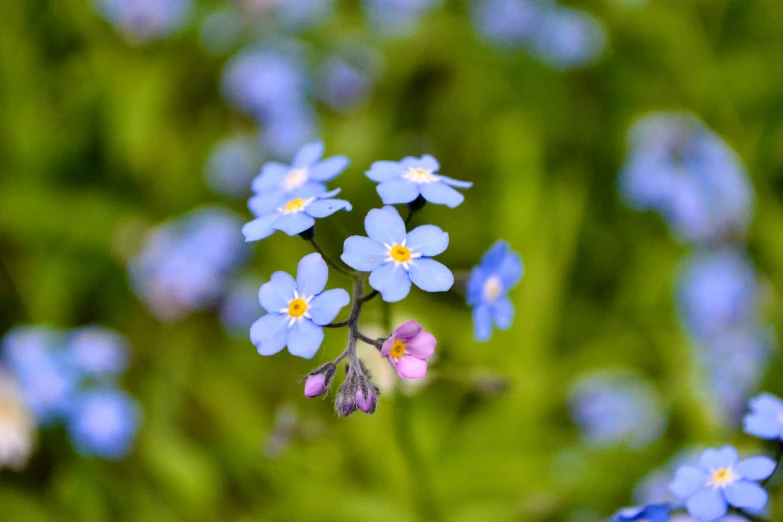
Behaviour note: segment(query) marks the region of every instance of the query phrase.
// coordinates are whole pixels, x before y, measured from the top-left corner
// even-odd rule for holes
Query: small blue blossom
[[[241,135],[227,138],[217,143],[213,148],[207,160],[205,170],[206,181],[216,193],[236,197],[242,196],[247,193],[249,184],[258,171],[260,163],[258,156],[258,137]]]
[[[275,272],[268,283],[262,285],[259,291],[259,300],[262,306],[268,313],[259,319],[250,328],[250,338],[260,354],[266,356],[276,354],[287,346],[290,354],[308,359],[312,358],[318,350],[324,338],[323,326],[333,321],[341,309],[351,301],[348,293],[342,289],[335,289],[324,291],[328,277],[328,268],[320,254],[315,253],[306,256],[299,262],[296,279],[284,272]]]
[[[291,194],[291,199],[278,208],[271,210],[261,205],[261,200],[251,201],[251,208],[259,217],[243,226],[242,231],[246,241],[255,241],[263,239],[269,236],[277,230],[281,230],[291,236],[299,234],[315,226],[315,219],[327,217],[340,210],[350,211],[352,207],[348,201],[337,199],[332,197],[340,192],[340,189],[312,196],[307,190],[302,189]]]
[[[445,251],[449,242],[449,235],[436,226],[430,225],[419,226],[407,234],[404,222],[394,207],[387,206],[380,209],[374,209],[369,212],[365,220],[365,228],[369,237],[357,236],[349,237],[344,244],[344,251],[341,258],[348,266],[363,272],[371,272],[369,279],[370,286],[381,293],[383,299],[388,302],[395,302],[403,299],[410,293],[411,283],[428,292],[441,292],[449,290],[454,282],[453,274],[446,266],[430,258]]]
[[[377,33],[390,35],[401,36],[413,33],[422,17],[441,5],[442,0],[363,0],[364,8],[369,22]]]
[[[484,341],[491,337],[493,324],[503,330],[510,328],[514,314],[514,305],[506,294],[517,285],[523,275],[524,269],[521,258],[518,254],[512,251],[507,243],[501,240],[496,242],[484,255],[479,264],[471,271],[467,287],[467,304],[473,308],[474,333],[477,340]]]
[[[96,0],[96,7],[99,13],[132,41],[145,42],[170,35],[180,29],[184,24],[192,8],[192,0]]]
[[[761,510],[768,503],[768,494],[757,482],[767,479],[776,469],[776,462],[764,456],[756,456],[740,461],[736,450],[728,445],[720,449],[708,449],[701,456],[697,466],[683,466],[676,473],[670,488],[673,494],[680,499],[686,501],[687,510],[693,517],[706,522],[714,521],[726,515],[729,506],[754,512]]]
[[[750,401],[749,405],[750,411],[745,417],[744,422],[744,428],[746,433],[764,439],[780,440],[783,441],[783,401],[775,396],[767,393],[763,393]]]
[[[621,510],[610,519],[610,522],[667,522],[669,519],[670,507],[667,505],[649,505],[641,508],[626,508]]]
[[[252,188],[255,195],[249,200],[248,205],[253,213],[258,217],[265,215],[289,202],[295,192],[311,197],[328,191],[324,183],[338,177],[350,162],[345,156],[333,156],[322,160],[324,148],[322,142],[314,142],[301,147],[294,157],[290,166],[275,162],[268,162],[262,167],[261,171],[252,182]]]
[[[368,96],[377,72],[377,58],[366,51],[361,53],[357,50],[353,55],[359,55],[355,63],[337,55],[328,58],[320,68],[318,85],[320,98],[333,109],[339,111],[344,111],[364,101]]]
[[[100,326],[87,326],[73,332],[66,346],[66,356],[69,362],[83,375],[95,378],[101,379],[118,375],[126,370],[128,361],[128,347],[124,339],[116,333]]]
[[[68,424],[68,431],[75,449],[83,455],[100,457],[111,460],[120,460],[127,456],[137,433],[141,415],[140,410],[134,399],[119,390],[109,389],[94,389],[83,394],[79,399]]]
[[[441,168],[436,159],[430,155],[425,155],[421,158],[409,157],[403,158],[400,162],[384,161],[376,161],[366,173],[367,177],[379,184],[376,189],[384,204],[389,205],[413,202],[420,196],[430,203],[446,205],[451,208],[455,208],[463,202],[464,196],[451,187],[470,188],[473,183],[456,180],[436,173]]]
[[[537,27],[532,36],[533,40],[532,51],[534,55],[551,68],[558,70],[566,70],[584,67],[592,64],[602,55],[606,44],[606,38],[604,30],[595,18],[587,13],[577,9],[557,7],[552,7],[543,11],[537,22]]]
[[[480,36],[489,42],[500,47],[529,46],[537,26],[537,22],[541,15],[541,10],[546,7],[536,1],[526,0],[478,0],[473,2],[472,18],[476,29]]]

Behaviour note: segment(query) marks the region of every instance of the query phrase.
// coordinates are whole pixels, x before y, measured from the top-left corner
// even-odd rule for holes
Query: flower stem
[[[318,243],[314,237],[307,239],[307,240],[313,247],[316,252],[320,254],[326,262],[328,264],[335,270],[343,275],[348,277],[355,278],[357,273],[349,271],[344,268],[334,261],[327,255],[323,249]]]

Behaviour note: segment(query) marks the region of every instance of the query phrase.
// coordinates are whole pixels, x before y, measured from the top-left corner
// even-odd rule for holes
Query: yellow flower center
[[[487,301],[492,302],[496,301],[502,293],[503,289],[502,284],[500,280],[497,276],[491,276],[485,281],[484,286],[484,296]]]
[[[405,343],[401,340],[397,339],[399,340],[395,340],[390,350],[389,355],[393,358],[399,358],[405,354]]]
[[[710,483],[713,487],[723,488],[727,486],[736,481],[738,477],[733,471],[730,467],[728,468],[720,468],[712,472]]]
[[[285,214],[297,212],[303,209],[306,203],[302,198],[297,198],[288,202],[284,207]]]
[[[390,256],[396,261],[401,263],[405,263],[411,259],[411,253],[410,249],[402,245],[397,245],[393,246],[390,250]]]
[[[417,183],[429,183],[435,181],[436,177],[433,175],[431,170],[420,168],[411,168],[403,174],[403,177]]]
[[[291,169],[280,184],[281,188],[287,191],[293,190],[303,185],[309,178],[307,169]]]
[[[301,298],[297,298],[290,302],[288,310],[289,315],[294,318],[298,318],[302,316],[307,312],[308,306],[305,300]]]

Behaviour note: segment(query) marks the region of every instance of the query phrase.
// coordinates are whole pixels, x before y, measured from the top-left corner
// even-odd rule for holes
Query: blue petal
[[[739,475],[745,479],[756,481],[765,480],[773,474],[777,465],[775,461],[769,458],[762,456],[756,456],[738,462],[734,469]]]
[[[288,166],[275,162],[269,162],[264,164],[260,172],[253,180],[251,186],[253,192],[260,192],[269,190],[278,186],[281,181],[285,178],[289,170]]]
[[[691,497],[698,491],[703,488],[709,478],[706,472],[699,467],[686,465],[678,469],[672,482],[669,487],[670,490],[674,496],[680,499],[685,499]]]
[[[406,237],[406,230],[404,222],[395,208],[390,206],[386,206],[380,209],[371,209],[365,219],[365,228],[370,238],[382,244],[388,244],[392,246],[397,244],[401,244]]]
[[[332,289],[324,292],[314,298],[310,303],[307,311],[316,325],[325,325],[331,323],[336,317],[341,309],[350,303],[350,297],[347,291],[340,289]]]
[[[370,169],[365,173],[368,178],[378,183],[400,178],[406,169],[404,166],[397,162],[387,161],[377,161],[372,164]]]
[[[286,232],[289,236],[293,236],[305,231],[314,226],[315,222],[314,218],[313,218],[304,212],[295,212],[297,213],[279,215],[279,217],[274,224],[274,228]]]
[[[263,239],[274,233],[275,229],[274,224],[280,216],[280,214],[270,214],[247,223],[243,226],[242,231],[246,242],[255,241]]]
[[[409,272],[411,281],[417,286],[423,290],[430,292],[439,292],[448,291],[454,285],[454,278],[452,272],[444,265],[434,260],[427,258],[421,258],[411,262]]]
[[[438,177],[440,181],[446,184],[454,187],[463,188],[471,188],[473,185],[473,183],[454,179],[449,177],[445,176],[439,174]]]
[[[420,253],[426,256],[430,257],[438,255],[445,251],[449,243],[449,235],[437,226],[431,225],[423,225],[416,228],[407,234],[407,241],[406,245],[413,253]]]
[[[333,156],[317,163],[316,165],[312,166],[309,172],[309,177],[314,180],[319,181],[328,181],[333,179],[339,175],[349,164],[349,159],[344,156]]]
[[[315,218],[324,218],[340,210],[344,210],[348,211],[352,210],[352,206],[349,201],[338,199],[321,199],[311,203],[305,208],[305,212],[309,215]]]
[[[484,287],[488,274],[484,271],[480,265],[472,269],[469,276],[466,292],[466,301],[469,306],[476,306],[484,301]]]
[[[459,206],[464,200],[464,196],[460,193],[446,184],[437,182],[422,184],[420,188],[422,196],[428,201],[435,204],[442,204],[452,208]]]
[[[402,300],[409,294],[411,285],[411,280],[408,274],[403,267],[392,263],[387,263],[372,271],[369,280],[371,286],[375,289],[381,292],[383,300],[389,302],[396,302]]]
[[[479,266],[489,274],[497,273],[509,250],[508,244],[502,240],[498,240],[482,257],[480,261]]]
[[[761,510],[768,503],[768,494],[762,487],[757,484],[743,480],[739,480],[725,487],[724,492],[725,497],[729,504],[737,508],[753,511]]]
[[[261,217],[273,213],[277,213],[279,208],[283,206],[285,199],[284,192],[275,190],[264,194],[257,194],[250,198],[248,202],[248,207],[256,217]]]
[[[306,359],[310,359],[316,354],[322,343],[324,338],[324,333],[322,328],[316,325],[310,320],[305,319],[303,320],[298,320],[290,329],[288,336],[288,351],[293,355],[301,357]]]
[[[418,197],[420,193],[419,184],[410,181],[405,179],[399,179],[380,183],[375,189],[381,198],[384,204],[390,205],[393,204],[410,203]]]
[[[328,268],[320,253],[314,253],[305,256],[300,260],[297,270],[297,290],[300,296],[307,297],[313,296],[321,293],[325,288],[328,278]]]
[[[500,298],[493,304],[492,309],[495,323],[499,329],[504,330],[509,329],[513,321],[514,313],[514,307],[512,301],[507,297]]]
[[[269,313],[280,313],[282,309],[286,309],[293,298],[294,300],[294,292],[296,289],[296,283],[292,276],[282,271],[279,271],[272,274],[270,281],[262,285],[259,290],[259,301],[262,307]]]
[[[324,183],[316,181],[308,181],[298,188],[286,194],[285,202],[298,198],[307,199],[314,197],[323,197],[327,192],[327,188]]]
[[[704,488],[699,491],[688,500],[686,504],[689,513],[694,517],[700,520],[707,521],[713,521],[726,515],[727,511],[727,506],[726,502],[718,489],[712,488]]]
[[[299,149],[294,158],[292,164],[292,168],[296,169],[307,168],[320,159],[323,154],[323,142],[316,142],[304,145]]]
[[[783,401],[773,395],[767,393],[763,393],[749,401],[750,409],[755,412],[764,413],[768,412],[777,415],[783,415]]]
[[[321,193],[317,195],[317,199],[329,199],[333,198],[340,193],[342,189],[338,188],[327,192]]]
[[[720,449],[708,449],[703,452],[699,461],[700,466],[706,470],[711,470],[733,466],[738,461],[738,452],[732,447],[727,445]]]
[[[504,256],[498,269],[498,274],[504,290],[507,292],[516,286],[522,277],[524,270],[520,254],[510,251]]]
[[[483,304],[473,308],[474,336],[479,341],[485,341],[490,339],[492,334],[492,319],[489,305]]]
[[[289,318],[287,314],[271,313],[262,317],[253,323],[250,330],[250,337],[252,342],[256,347],[260,355],[268,356],[273,355],[281,351],[286,345],[289,330],[287,325]]]
[[[412,156],[405,156],[400,162],[406,172],[408,169],[419,168],[432,171],[438,170],[439,165],[435,159],[432,156],[426,155],[421,158],[419,158]]]
[[[783,433],[783,427],[780,420],[776,415],[767,413],[752,413],[745,416],[744,423],[745,432],[751,435],[764,439],[775,439],[780,438]]]
[[[344,250],[341,256],[342,260],[353,269],[365,272],[371,272],[377,267],[384,263],[388,253],[385,247],[376,241],[366,237],[360,236],[351,236],[344,243]]]
[[[441,168],[438,162],[432,155],[426,154],[421,157],[420,162],[420,167],[427,170],[434,172],[438,171]]]

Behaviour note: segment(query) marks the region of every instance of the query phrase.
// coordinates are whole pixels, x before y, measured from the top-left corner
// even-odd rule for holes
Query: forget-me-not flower
[[[767,504],[768,494],[757,482],[767,479],[776,469],[776,462],[764,456],[756,456],[740,461],[736,450],[728,445],[720,449],[708,449],[700,457],[698,466],[683,466],[676,472],[674,480],[670,486],[672,493],[680,499],[685,500],[688,511],[693,517],[703,521],[710,522],[725,516],[729,506],[750,511],[759,511]]]
[[[609,522],[667,522],[669,519],[670,506],[666,505],[647,505],[649,506],[622,509],[611,518]]]
[[[749,405],[750,411],[746,416],[744,420],[744,428],[746,433],[764,439],[774,439],[783,440],[783,401],[773,395],[767,393],[763,393],[750,401]]]
[[[126,370],[128,359],[128,349],[126,341],[117,333],[100,326],[94,325],[81,328],[72,333],[66,347],[66,356],[71,364],[84,376],[102,379],[120,374]]]
[[[342,289],[335,289],[324,291],[328,277],[328,268],[320,254],[314,253],[306,256],[299,262],[296,280],[287,273],[280,271],[274,273],[269,282],[261,286],[259,293],[259,300],[262,306],[268,313],[259,319],[251,326],[250,333],[251,340],[261,355],[274,355],[287,346],[290,354],[308,359],[312,358],[318,350],[324,338],[323,326],[332,322],[341,309],[351,301],[348,293]]]
[[[476,339],[483,341],[488,340],[491,336],[493,324],[504,330],[510,327],[513,319],[514,307],[507,294],[513,288],[517,285],[523,274],[524,269],[521,258],[517,253],[513,252],[505,241],[499,240],[484,255],[479,264],[471,272],[467,288],[467,303],[473,308],[474,330]]]
[[[96,7],[100,14],[133,41],[143,42],[167,36],[179,30],[184,24],[192,8],[192,0],[95,0]]]
[[[76,406],[68,424],[68,430],[75,449],[84,455],[96,456],[111,460],[120,460],[129,453],[139,427],[141,412],[135,400],[124,392],[118,390],[101,388],[88,391],[77,400]]]
[[[463,202],[464,196],[451,187],[470,188],[473,183],[456,180],[436,173],[441,168],[436,159],[430,155],[425,155],[420,158],[410,157],[403,158],[400,162],[386,161],[376,161],[366,173],[367,177],[379,184],[376,189],[384,204],[389,205],[407,203],[411,203],[420,196],[430,203],[446,205],[451,208],[455,208]]]
[[[369,237],[357,236],[349,237],[344,244],[344,251],[341,258],[348,266],[363,272],[371,272],[369,279],[370,285],[381,293],[383,299],[388,302],[395,302],[403,299],[410,293],[411,283],[428,292],[441,292],[449,290],[454,282],[453,274],[446,266],[430,258],[445,251],[449,242],[449,235],[438,227],[431,225],[419,226],[407,234],[404,221],[394,207],[388,206],[379,209],[372,209],[365,219],[365,228]]]
[[[314,227],[316,218],[324,218],[340,210],[350,211],[352,207],[348,201],[332,198],[341,191],[337,189],[331,192],[314,195],[309,195],[304,191],[296,191],[292,194],[292,198],[278,208],[264,214],[258,211],[259,217],[243,226],[242,231],[246,241],[256,241],[266,238],[277,230],[282,230],[292,237]]]
[[[294,157],[290,166],[275,162],[269,162],[264,165],[260,173],[252,182],[252,188],[256,195],[249,200],[248,205],[257,217],[267,214],[275,209],[279,208],[291,200],[290,196],[295,192],[304,194],[310,197],[327,191],[325,183],[337,177],[349,165],[349,160],[344,156],[337,156],[321,159],[324,149],[322,142],[314,142],[301,147]]]

